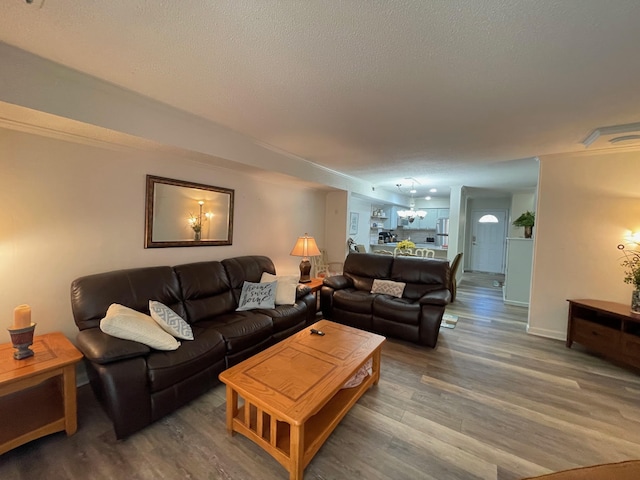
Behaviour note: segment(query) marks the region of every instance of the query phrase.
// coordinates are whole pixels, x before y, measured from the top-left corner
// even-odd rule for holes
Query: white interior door
[[[471,241],[471,269],[475,271],[495,273],[504,273],[504,252],[507,230],[506,222],[507,214],[506,210],[478,210],[472,212]],[[484,215],[492,215],[499,221],[494,223],[488,222],[479,222]]]

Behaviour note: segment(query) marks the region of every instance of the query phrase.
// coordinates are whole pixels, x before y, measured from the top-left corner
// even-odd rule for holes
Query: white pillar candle
[[[29,305],[24,304],[17,306],[14,310],[14,318],[13,329],[25,328],[31,326],[31,309]]]

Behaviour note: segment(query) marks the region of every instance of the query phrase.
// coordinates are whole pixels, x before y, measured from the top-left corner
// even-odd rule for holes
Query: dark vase
[[[201,239],[201,232],[199,231],[195,231],[194,234],[194,241],[200,241]]]
[[[527,238],[532,238],[533,226],[525,226],[524,229],[524,237]]]

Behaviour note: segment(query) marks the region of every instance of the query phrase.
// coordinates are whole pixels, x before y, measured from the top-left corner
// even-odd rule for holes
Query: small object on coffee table
[[[323,336],[326,334],[322,331],[318,330],[314,328],[313,328],[310,330],[311,334],[320,335],[318,336]]]

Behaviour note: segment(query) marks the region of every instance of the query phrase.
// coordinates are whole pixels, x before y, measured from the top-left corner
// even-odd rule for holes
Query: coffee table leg
[[[304,425],[290,425],[290,480],[302,480],[304,468],[303,464],[304,448]]]
[[[381,346],[374,351],[372,358],[372,373],[374,378],[373,385],[377,385],[379,381],[380,375],[381,350]]]
[[[238,412],[238,393],[231,387],[227,385],[226,388],[226,420],[227,430],[230,435],[234,435],[233,426],[233,421]]]

